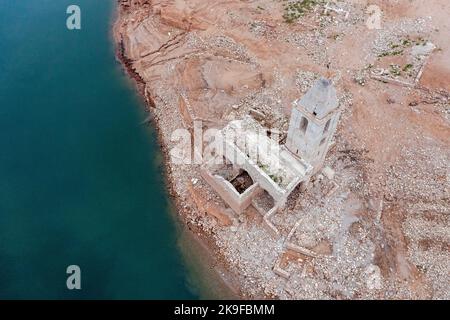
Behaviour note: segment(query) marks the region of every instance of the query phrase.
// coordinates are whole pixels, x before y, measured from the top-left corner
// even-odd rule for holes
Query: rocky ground
[[[239,295],[248,298],[263,297],[287,299],[317,298],[326,299],[417,299],[422,298],[449,299],[450,269],[450,116],[450,23],[448,17],[450,6],[447,0],[369,0],[329,1],[337,11],[325,9],[327,1],[241,0],[121,0],[115,33],[124,62],[137,80],[146,98],[159,130],[161,143],[167,155],[167,170],[182,220],[210,245],[218,260],[238,284]],[[340,96],[340,105],[343,112],[333,146],[328,154],[326,162],[336,173],[332,179],[323,174],[316,175],[310,188],[304,192],[297,190],[291,195],[286,208],[270,218],[281,234],[274,237],[253,207],[241,216],[235,216],[200,177],[198,164],[175,164],[170,161],[170,150],[180,142],[174,139],[174,131],[184,128],[193,132],[194,121],[202,121],[203,128],[221,128],[229,121],[253,113],[265,127],[286,131],[292,101],[303,95],[320,75],[332,79]],[[288,241],[307,249],[314,254],[300,254],[286,248]],[[274,272],[274,267],[284,270],[288,278]]]

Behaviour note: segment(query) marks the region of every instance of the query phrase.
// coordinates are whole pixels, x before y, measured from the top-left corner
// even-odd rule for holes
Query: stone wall
[[[238,214],[242,213],[251,203],[253,199],[258,193],[262,191],[258,184],[259,183],[255,183],[247,189],[244,193],[240,194],[238,192],[231,183],[222,177],[218,175],[214,175],[207,170],[205,167],[200,170],[202,176],[205,180],[219,195],[223,200],[226,203],[230,206],[232,210]]]

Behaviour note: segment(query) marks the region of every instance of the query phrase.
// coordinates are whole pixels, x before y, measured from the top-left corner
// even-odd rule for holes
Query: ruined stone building
[[[336,129],[340,114],[338,110],[338,101],[335,88],[329,80],[321,79],[300,99],[294,102],[289,127],[286,146],[292,153],[306,161],[313,166],[313,174],[319,171],[322,167],[333,136]]]
[[[286,145],[280,145],[278,140],[268,136],[266,131],[252,116],[247,116],[240,120],[231,121],[215,138],[219,151],[215,152],[215,156],[207,161],[201,169],[202,176],[220,196],[236,213],[240,214],[251,205],[265,217],[268,217],[284,206],[288,197],[294,189],[302,183],[307,184],[312,175],[321,169],[339,119],[338,103],[336,91],[330,81],[321,78],[300,100],[294,102],[289,128]]]

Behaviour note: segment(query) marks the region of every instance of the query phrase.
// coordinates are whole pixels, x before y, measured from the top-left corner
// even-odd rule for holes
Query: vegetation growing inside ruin
[[[403,54],[404,50],[402,49],[399,50],[387,51],[380,54],[377,56],[380,58],[388,56],[395,56]]]
[[[264,171],[273,181],[279,185],[282,185],[283,181],[283,178],[280,176],[274,174],[269,172],[269,167],[263,164],[259,161],[257,163],[258,167]]]
[[[273,175],[269,175],[269,176],[273,181],[279,185],[281,185],[282,181],[281,177],[279,177],[275,175],[271,174]]]
[[[395,64],[391,64],[389,69],[389,73],[393,76],[400,76],[404,73],[405,73],[409,76],[413,76],[412,73],[413,68],[414,68],[413,64],[407,63],[402,69],[399,65]]]
[[[405,72],[407,72],[413,68],[413,65],[411,64],[406,64],[403,68],[402,70]]]
[[[284,8],[284,12],[283,17],[286,23],[292,23],[296,21],[301,17],[313,10],[315,6],[323,2],[323,0],[300,0],[294,1],[290,0],[283,4]]]
[[[391,42],[389,45],[390,50],[385,51],[379,54],[378,57],[379,58],[390,56],[395,56],[404,54],[404,50],[414,45],[420,45],[425,46],[428,41],[425,39],[421,37],[417,38],[418,39],[413,40],[408,37],[404,38],[406,39],[402,39],[395,43]]]
[[[395,76],[399,76],[401,75],[401,71],[400,66],[393,64],[391,64],[390,67],[390,71],[391,75]]]

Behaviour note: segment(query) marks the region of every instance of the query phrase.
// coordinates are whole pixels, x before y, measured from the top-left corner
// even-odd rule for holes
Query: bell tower
[[[340,114],[338,107],[339,103],[337,98],[336,91],[330,80],[323,78],[316,82],[313,86],[301,99],[294,101],[288,131],[286,146],[293,154],[309,162],[313,167],[313,174],[319,171],[322,167],[336,129]]]

